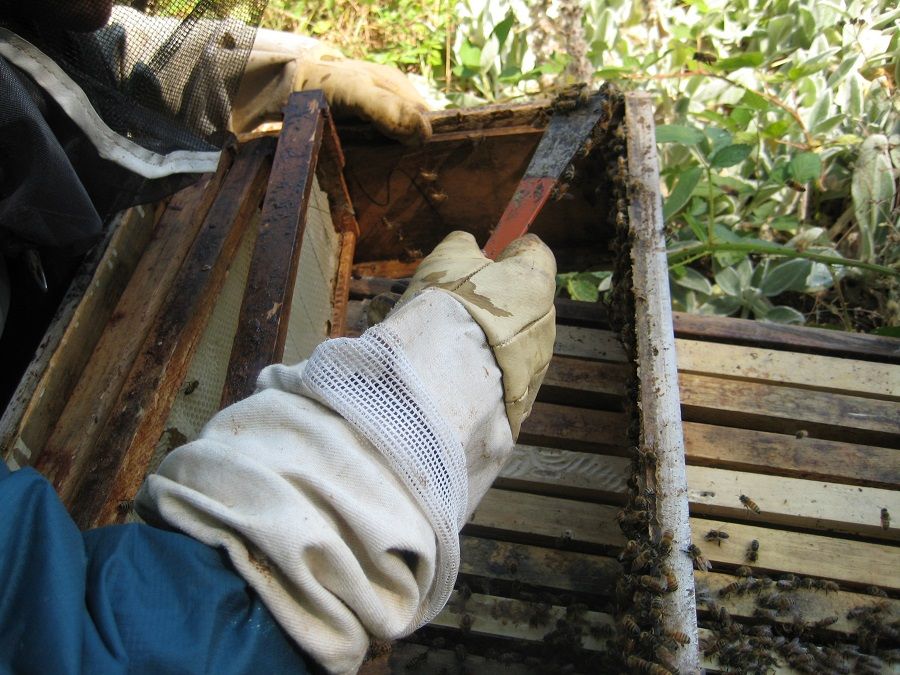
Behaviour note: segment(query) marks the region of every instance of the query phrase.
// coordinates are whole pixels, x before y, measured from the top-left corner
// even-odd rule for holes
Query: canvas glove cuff
[[[435,288],[450,293],[462,304],[484,332],[502,374],[505,408],[513,438],[517,438],[523,420],[528,416],[552,356],[555,334],[555,312],[554,305],[556,264],[552,252],[537,236],[529,234],[514,241],[493,261],[483,255],[472,234],[458,231],[450,234],[422,262],[400,301],[401,305],[424,289]]]

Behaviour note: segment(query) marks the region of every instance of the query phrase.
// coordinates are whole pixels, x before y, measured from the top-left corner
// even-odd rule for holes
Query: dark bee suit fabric
[[[141,524],[114,526],[79,533],[50,484],[32,468],[11,472],[0,462],[0,637],[0,673],[66,675],[70,674],[307,673],[306,658],[285,634],[248,584],[233,570],[225,554],[184,535]]]

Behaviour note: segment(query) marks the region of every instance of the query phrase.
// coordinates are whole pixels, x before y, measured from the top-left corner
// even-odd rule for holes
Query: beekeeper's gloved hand
[[[498,257],[495,262],[484,256],[471,234],[459,231],[449,234],[420,265],[398,305],[405,303],[425,289],[431,288],[444,290],[460,301],[483,330],[503,375],[504,402],[512,434],[516,439],[523,420],[529,413],[550,361],[555,339],[555,313],[554,304],[556,264],[552,254],[536,235],[528,234],[511,243]]]
[[[142,517],[175,527],[209,545],[225,548],[238,572],[254,587],[286,632],[314,659],[331,672],[352,672],[361,664],[370,636],[392,640],[410,633],[440,612],[450,594],[460,565],[458,533],[510,454],[521,419],[529,410],[553,346],[555,266],[551,252],[533,235],[514,242],[495,263],[482,257],[470,235],[454,232],[424,261],[402,303],[381,323],[357,338],[334,339],[321,344],[306,363],[270,366],[260,374],[257,393],[217,414],[195,441],[172,452],[142,488],[135,505]]]
[[[322,89],[334,113],[339,116],[350,115],[372,122],[382,133],[405,142],[420,142],[431,136],[431,127],[426,115],[428,106],[403,73],[394,67],[346,58],[338,50],[312,38],[264,29],[259,29],[232,112],[232,126],[236,132],[248,131],[266,119],[278,117],[292,91]]]

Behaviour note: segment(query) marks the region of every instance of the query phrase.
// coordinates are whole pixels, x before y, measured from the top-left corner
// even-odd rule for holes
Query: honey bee
[[[816,621],[811,624],[810,623],[811,627],[819,629],[825,628],[834,624],[839,620],[839,616],[828,616],[830,617],[825,617]]]
[[[655,466],[657,457],[654,449],[649,446],[642,446],[638,451],[638,456],[639,462],[642,467],[649,466]]]
[[[701,63],[707,64],[711,64],[715,63],[718,59],[716,55],[704,52],[698,51],[693,54],[693,59]]]
[[[776,610],[767,608],[757,607],[754,611],[754,616],[760,618],[766,619],[772,621],[776,621],[778,617],[778,614]]]
[[[459,627],[463,632],[467,632],[471,630],[473,623],[473,619],[471,615],[467,614],[463,614],[460,620]]]
[[[806,192],[806,187],[797,181],[792,179],[788,179],[785,184],[792,189],[797,192],[802,192],[800,193]]]
[[[121,500],[116,504],[116,510],[119,515],[124,516],[132,512],[134,508],[134,502],[133,498],[128,500]]]
[[[644,549],[632,562],[632,571],[635,572],[643,570],[652,565],[654,554],[651,549]]]
[[[884,530],[888,530],[890,527],[890,514],[887,508],[881,508],[881,513],[880,517],[881,521],[881,525]]]
[[[711,569],[712,566],[710,562],[703,556],[702,551],[699,547],[692,543],[689,546],[686,552],[691,558],[696,569],[703,571],[707,571]]]
[[[749,510],[757,514],[761,513],[759,506],[749,497],[745,495],[741,494],[739,499],[743,506]]]
[[[749,566],[743,565],[738,567],[735,571],[736,576],[743,577],[747,577],[752,576],[753,572],[752,568]]]
[[[191,395],[195,391],[199,385],[199,380],[195,379],[187,384],[184,390],[184,395],[187,396]]]
[[[830,592],[838,592],[839,588],[838,584],[832,581],[828,580],[819,580],[816,585],[817,589],[825,591],[826,595]]]
[[[665,635],[669,638],[673,640],[680,645],[684,646],[685,645],[690,644],[690,637],[683,632],[679,631],[674,631],[670,632],[666,632]]]
[[[632,616],[626,613],[622,618],[621,623],[624,629],[630,633],[636,636],[640,634],[640,629],[638,625]]]
[[[742,593],[745,587],[746,582],[742,581],[734,581],[723,587],[718,591],[719,596],[724,598],[734,593]]]
[[[429,200],[437,203],[443,203],[448,199],[448,195],[442,191],[438,190],[433,190],[428,193]]]
[[[655,647],[654,652],[658,660],[663,664],[670,668],[673,668],[675,659],[674,654],[662,644],[657,644]]]
[[[423,181],[431,183],[437,181],[439,176],[437,172],[423,168],[420,168],[419,175]]]
[[[647,661],[639,657],[631,655],[626,660],[626,664],[631,671],[645,673],[648,675],[672,675],[671,671],[664,667],[652,662]]]
[[[621,552],[618,558],[620,562],[627,558],[634,558],[639,554],[640,550],[639,546],[635,540],[629,540],[626,544],[625,548]]]
[[[637,579],[640,586],[652,592],[660,594],[664,593],[670,590],[675,590],[677,587],[677,581],[674,589],[667,581],[667,577],[657,577],[649,575],[642,575]]]
[[[721,546],[721,542],[729,538],[729,534],[720,529],[711,529],[704,535],[705,541],[716,542],[718,546]]]
[[[675,534],[670,530],[665,530],[662,534],[658,547],[659,552],[663,555],[667,555],[671,551]]]
[[[664,575],[666,579],[668,587],[668,591],[673,592],[677,590],[679,586],[677,579],[671,570],[667,570]]]

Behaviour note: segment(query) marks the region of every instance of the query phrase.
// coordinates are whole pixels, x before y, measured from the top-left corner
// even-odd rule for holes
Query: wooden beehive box
[[[698,665],[737,672],[885,668],[896,645],[900,564],[896,519],[900,519],[900,340],[669,313],[649,101],[632,100],[625,124],[608,124],[595,152],[580,164],[568,192],[546,207],[533,228],[555,250],[561,271],[619,267],[621,282],[611,306],[557,300],[558,338],[553,363],[512,459],[461,535],[462,567],[455,595],[437,620],[397,645],[377,645],[366,672],[622,672],[674,660],[684,673]],[[376,139],[365,127],[342,128],[338,138],[316,95],[303,95],[290,106],[280,138],[260,136],[227,153],[218,173],[173,197],[160,211],[133,210],[82,274],[0,422],[3,456],[14,465],[33,464],[49,476],[82,526],[129,519],[128,503],[144,476],[167,451],[192,437],[216,408],[250,393],[257,370],[271,361],[303,359],[320,339],[364,331],[371,299],[413,273],[420,258],[453,229],[468,229],[483,242],[504,210],[553,110],[542,103],[435,114],[433,140],[416,149]],[[650,564],[625,546],[629,538],[658,554],[666,528],[677,534],[671,554]],[[678,591],[657,594],[649,588],[668,572],[680,579]],[[690,573],[689,537],[712,568]],[[680,631],[691,641],[680,649],[671,637]],[[735,576],[742,565],[752,565],[751,577]],[[629,165],[617,165],[627,143]],[[686,488],[677,468],[686,461]]]

